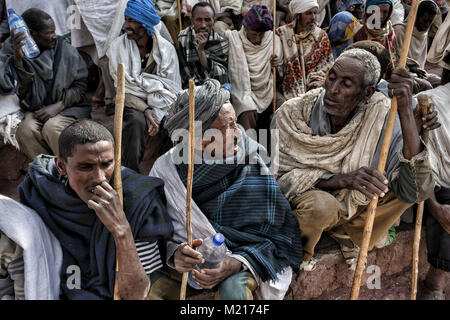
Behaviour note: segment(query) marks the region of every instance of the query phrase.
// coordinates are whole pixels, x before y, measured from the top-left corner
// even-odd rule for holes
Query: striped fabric
[[[205,47],[205,51],[210,67],[209,73],[206,71],[201,64],[198,53],[193,41],[195,36],[195,32],[192,26],[191,26],[181,31],[178,37],[178,54],[183,88],[187,88],[189,79],[194,77],[195,85],[201,85],[206,79],[210,78],[218,80],[221,84],[228,83],[228,39],[212,29]]]
[[[297,273],[302,260],[302,248],[300,232],[297,220],[292,213],[289,203],[271,174],[261,174],[268,170],[258,152],[263,147],[246,135],[242,127],[239,127],[242,132],[243,136],[239,141],[239,149],[233,160],[235,164],[202,163],[194,165],[194,170],[192,198],[217,232],[222,233],[225,237],[226,246],[235,254],[243,256],[250,264],[263,281],[278,279],[277,273],[289,266]],[[182,182],[186,187],[187,179],[187,164],[180,164],[175,166]]]
[[[5,295],[14,297],[20,300],[24,300],[24,268],[23,251],[21,247],[16,244],[4,234],[0,232],[0,300]]]
[[[157,242],[151,242],[153,243],[148,242],[136,241],[136,246],[138,255],[142,265],[147,275],[149,275],[156,270],[161,268],[163,265],[160,254],[159,249]]]

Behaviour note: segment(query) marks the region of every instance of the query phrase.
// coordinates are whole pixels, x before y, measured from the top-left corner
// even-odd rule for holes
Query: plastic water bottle
[[[15,27],[14,34],[16,34],[23,31],[26,37],[23,42],[24,42],[22,49],[24,54],[26,58],[32,59],[36,57],[40,54],[40,50],[30,34],[29,30],[23,18],[17,15],[14,10],[10,8],[8,11],[8,21],[11,31],[13,27]]]
[[[200,269],[213,269],[217,267],[221,263],[224,258],[226,254],[227,249],[225,243],[224,244],[225,238],[222,233],[216,233],[213,237],[209,237],[203,240],[202,245],[197,249],[202,255],[205,261],[204,263],[199,265],[195,266],[195,269],[200,271]],[[189,273],[188,283],[192,287],[196,289],[203,289],[196,282],[192,277],[192,273]]]

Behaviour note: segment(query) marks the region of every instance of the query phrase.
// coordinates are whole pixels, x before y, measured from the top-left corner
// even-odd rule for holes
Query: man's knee
[[[327,192],[319,190],[312,190],[314,191],[309,191],[294,199],[293,203],[294,205],[294,213],[298,217],[306,214],[313,215],[315,219],[335,219],[337,214],[339,211],[339,204],[337,200],[334,196]]]
[[[249,272],[245,271],[246,272],[240,272],[231,276],[226,279],[219,285],[219,289],[217,293],[216,298],[220,298],[220,300],[253,300],[253,291],[255,291],[257,287],[256,281],[254,280],[252,276]]]
[[[29,141],[35,137],[41,135],[41,127],[38,122],[34,117],[25,117],[23,121],[20,122],[17,128],[16,133],[16,138],[19,142],[24,141],[26,142]]]

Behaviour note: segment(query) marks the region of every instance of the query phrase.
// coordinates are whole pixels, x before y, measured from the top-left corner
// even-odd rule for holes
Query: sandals
[[[316,258],[312,257],[310,259],[302,262],[300,266],[300,270],[307,271],[313,271],[315,270],[317,266],[316,265],[318,261]]]
[[[328,234],[340,245],[340,249],[346,263],[349,267],[350,270],[355,270],[356,268],[358,258],[360,250],[360,248],[353,243],[349,235],[345,234],[342,230],[338,230],[342,232],[342,233],[337,233],[335,229],[335,231],[329,231]]]

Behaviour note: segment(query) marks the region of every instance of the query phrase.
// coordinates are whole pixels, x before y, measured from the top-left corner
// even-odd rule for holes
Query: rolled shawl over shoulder
[[[126,33],[113,42],[107,52],[110,74],[114,82],[117,87],[117,68],[119,63],[125,64],[125,92],[143,99],[153,110],[160,119],[166,114],[170,105],[176,99],[176,95],[181,89],[181,80],[177,55],[174,46],[160,35],[158,28],[155,27],[152,36],[153,42],[152,55],[156,65],[156,70],[154,74],[142,72],[141,61],[138,46],[134,40],[128,40]]]
[[[59,37],[54,48],[43,51],[38,57],[33,59],[23,58],[24,71],[22,71],[31,81],[28,90],[21,99],[21,106],[27,111],[35,111],[43,107],[57,102],[62,100],[64,104],[65,108],[60,114],[64,116],[71,116],[77,118],[90,118],[91,107],[87,102],[86,95],[88,71],[87,67],[83,59],[76,49],[69,44],[64,38]],[[21,80],[18,75],[18,70],[15,69],[13,59],[14,54],[11,39],[10,37],[5,43],[0,52],[0,94],[5,95],[20,92]]]
[[[229,78],[232,86],[231,101],[238,117],[242,112],[254,110],[261,114],[271,103],[273,98],[273,75],[270,63],[273,47],[273,31],[266,31],[260,45],[253,45],[247,38],[243,27],[240,31],[230,30],[226,31],[225,35],[229,40],[229,57],[228,66]],[[278,36],[276,38],[276,55],[281,58],[283,57],[281,42]]]
[[[19,187],[19,193],[21,202],[35,210],[59,241],[63,250],[63,261],[61,273],[61,284],[64,297],[71,299],[111,299],[113,295],[116,248],[114,238],[98,218],[96,214],[81,200],[60,175],[55,165],[54,157],[41,155],[34,160],[23,183]],[[134,240],[151,242],[172,238],[173,228],[167,213],[163,182],[159,179],[140,175],[129,169],[122,167],[122,174],[124,209]],[[67,268],[72,265],[79,266],[81,271],[81,289],[68,289],[67,280],[71,273],[67,274]]]
[[[279,140],[276,148],[279,162],[276,178],[281,189],[290,201],[304,192],[310,190],[325,173],[335,174],[352,172],[364,166],[370,167],[385,121],[390,105],[389,101],[382,93],[376,92],[371,98],[357,113],[343,129],[336,133],[323,136],[313,135],[309,123],[313,107],[325,90],[321,88],[311,91],[297,98],[289,100],[281,106],[274,119],[276,127],[279,131]],[[346,210],[343,217],[350,218],[356,213],[357,206],[369,204],[369,200],[360,191],[343,189],[336,196],[338,200],[342,202]]]

